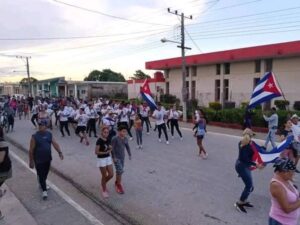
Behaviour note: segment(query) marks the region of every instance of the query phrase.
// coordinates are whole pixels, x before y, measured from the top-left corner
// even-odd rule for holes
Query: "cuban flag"
[[[144,101],[146,101],[151,110],[153,110],[157,109],[157,106],[154,100],[151,95],[150,86],[149,88],[149,83],[148,79],[146,79],[141,87],[140,92],[142,97]]]
[[[254,154],[252,160],[257,163],[259,164],[263,164],[274,163],[276,159],[280,156],[281,152],[288,148],[292,142],[294,138],[294,136],[288,136],[287,138],[274,148],[270,151],[267,152],[266,150],[259,145],[252,141],[251,146],[254,152]]]
[[[279,87],[276,81],[274,74],[271,72],[267,72],[260,80],[254,90],[251,97],[249,104],[248,109],[251,109],[262,103],[270,100],[274,98],[282,96],[282,92]]]

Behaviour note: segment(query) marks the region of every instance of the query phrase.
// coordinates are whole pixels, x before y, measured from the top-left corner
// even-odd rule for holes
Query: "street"
[[[175,139],[170,139],[170,145],[166,145],[162,136],[163,143],[158,142],[156,133],[152,130],[149,135],[143,134],[143,150],[137,150],[135,140],[130,141],[132,160],[125,159],[125,171],[123,179],[125,195],[118,195],[114,190],[114,180],[109,183],[108,188],[110,195],[110,199],[104,200],[100,194],[100,173],[96,165],[96,157],[94,153],[96,138],[91,138],[90,147],[79,143],[79,139],[72,130],[71,137],[61,137],[58,129],[54,126],[53,135],[61,146],[65,159],[61,161],[54,150],[52,166],[54,170],[48,179],[80,202],[89,213],[105,224],[182,225],[197,225],[202,224],[209,225],[226,224],[261,225],[267,223],[270,201],[268,188],[272,173],[271,165],[260,171],[254,171],[253,176],[255,188],[249,199],[254,205],[254,209],[249,209],[247,214],[240,214],[233,206],[234,202],[238,199],[243,188],[243,183],[237,176],[234,166],[238,151],[237,146],[239,138],[228,134],[209,132],[204,141],[204,145],[209,155],[207,160],[203,160],[199,157],[195,139],[191,130],[186,128],[181,129],[184,138],[182,142],[175,133]],[[38,224],[51,224],[49,218],[53,218],[54,211],[47,211],[49,205],[62,205],[65,213],[56,218],[56,224],[94,224],[82,217],[78,218],[73,217],[74,208],[52,190],[48,201],[44,202],[40,199],[36,179],[32,173],[29,179],[21,179],[28,172],[12,155],[14,172],[13,177],[7,184],[29,211],[37,215],[33,215]],[[28,150],[30,137],[35,132],[29,120],[16,120],[14,132],[7,134],[8,139],[19,147],[12,147],[14,153],[28,162],[24,150]],[[40,213],[48,215],[40,218]],[[82,193],[76,195],[76,191]],[[299,183],[296,177],[296,184]]]

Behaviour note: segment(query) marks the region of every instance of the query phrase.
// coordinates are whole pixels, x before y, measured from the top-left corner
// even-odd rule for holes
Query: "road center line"
[[[76,209],[79,212],[89,221],[94,225],[105,225],[77,203],[69,196],[54,184],[50,181],[47,181],[47,182],[51,188],[52,189],[63,199]],[[10,150],[9,154],[26,168],[34,174],[36,175],[36,171],[34,170],[29,168],[27,163],[13,152],[11,151]]]

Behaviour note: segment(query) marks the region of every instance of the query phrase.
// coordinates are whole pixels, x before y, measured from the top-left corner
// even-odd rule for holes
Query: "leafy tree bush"
[[[285,110],[288,105],[289,107],[290,102],[286,100],[275,100],[274,103],[277,108],[283,110]]]

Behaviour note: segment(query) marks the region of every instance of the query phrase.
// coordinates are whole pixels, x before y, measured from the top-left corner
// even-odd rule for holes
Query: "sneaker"
[[[143,149],[143,147],[144,146],[140,145],[140,149]]]
[[[108,192],[105,190],[104,192],[103,190],[101,191],[103,198],[108,198],[109,196]]]
[[[129,140],[132,141],[133,139],[133,137],[130,137]]]
[[[120,184],[115,183],[115,188],[117,193],[120,194],[124,194],[124,191],[122,185]]]
[[[237,201],[234,205],[236,209],[240,212],[247,213],[246,209],[245,209],[241,203],[240,205]]]
[[[203,159],[207,159],[208,155],[208,153],[204,153],[203,155]]]
[[[297,168],[295,171],[296,173],[300,173],[300,172]]]
[[[160,142],[162,142],[162,140],[160,139],[157,140]]]
[[[183,141],[183,137],[181,137],[180,140]]]
[[[6,193],[6,189],[1,190],[0,188],[0,198],[2,198]]]
[[[147,131],[147,135],[150,135],[149,131],[148,133]]]
[[[43,191],[42,194],[42,196],[43,200],[47,200],[48,196],[47,191]]]
[[[251,207],[249,208],[255,207],[249,202],[245,202],[247,203],[243,203],[242,206],[245,207]]]
[[[166,141],[166,144],[169,145],[169,141]]]

